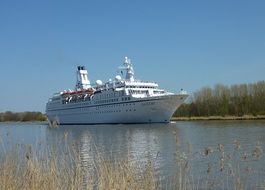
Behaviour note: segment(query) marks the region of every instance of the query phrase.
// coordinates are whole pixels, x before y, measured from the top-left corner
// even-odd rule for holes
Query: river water
[[[162,181],[166,181],[177,175],[181,167],[193,185],[193,189],[235,189],[236,185],[241,186],[245,189],[261,189],[265,187],[265,121],[204,121],[188,122],[186,121],[167,124],[163,124],[97,125],[77,125],[61,126],[58,128],[49,128],[47,124],[43,123],[0,123],[0,155],[2,156],[8,152],[13,146],[19,144],[30,145],[40,152],[46,147],[57,147],[57,149],[64,149],[66,138],[68,143],[74,147],[80,155],[83,164],[87,167],[99,152],[107,157],[120,160],[129,158],[144,166],[148,162],[152,162],[156,173]]]

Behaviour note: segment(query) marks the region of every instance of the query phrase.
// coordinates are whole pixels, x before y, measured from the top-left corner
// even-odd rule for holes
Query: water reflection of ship
[[[178,131],[174,124],[145,124],[141,125],[114,125],[80,126],[62,126],[58,129],[54,130],[49,130],[50,134],[46,136],[50,138],[49,142],[56,143],[57,139],[62,139],[66,132],[68,135],[68,141],[75,142],[75,147],[78,151],[81,161],[81,166],[85,173],[86,174],[84,180],[85,182],[90,177],[94,177],[95,173],[95,162],[97,162],[99,157],[114,162],[127,160],[136,163],[139,170],[144,169],[144,166],[149,162],[153,163],[155,171],[159,174],[163,174],[163,176],[170,175],[172,168],[175,164],[175,160],[174,157],[177,149]]]

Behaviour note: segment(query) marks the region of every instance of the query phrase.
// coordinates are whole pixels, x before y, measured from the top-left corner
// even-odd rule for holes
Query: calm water
[[[114,160],[125,159],[129,158],[144,166],[149,160],[153,163],[157,175],[163,180],[168,180],[179,171],[180,162],[187,170],[187,174],[195,186],[201,188],[226,189],[230,189],[233,182],[238,175],[245,189],[258,189],[265,185],[265,121],[208,121],[206,122],[180,122],[168,124],[124,125],[97,125],[75,126],[61,126],[55,129],[48,128],[46,124],[40,123],[0,123],[0,155],[4,155],[10,149],[16,145],[30,145],[40,152],[46,147],[55,147],[59,150],[63,150],[69,144],[77,149],[85,167],[89,167],[98,152]],[[225,163],[221,163],[223,158]]]

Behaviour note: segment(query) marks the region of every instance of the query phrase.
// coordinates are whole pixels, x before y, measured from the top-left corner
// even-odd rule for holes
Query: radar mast
[[[125,80],[130,81],[134,81],[134,71],[133,66],[129,58],[127,57],[126,56],[122,67],[119,67],[120,70],[125,70],[123,71],[127,72],[125,74]],[[121,71],[122,75],[124,73]]]

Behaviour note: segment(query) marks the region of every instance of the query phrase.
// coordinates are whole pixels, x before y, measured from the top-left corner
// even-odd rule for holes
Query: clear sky
[[[75,71],[77,65],[85,65],[89,73],[89,77],[92,82],[98,79],[105,81],[116,75],[117,68],[123,61],[124,56],[129,56],[134,64],[136,78],[158,82],[161,87],[177,93],[182,87],[191,93],[205,86],[213,86],[218,83],[228,85],[233,84],[254,82],[265,79],[265,0],[188,0],[182,1],[154,0],[150,1],[144,0],[78,0],[74,1],[66,0],[16,0],[0,0],[0,111],[45,111],[45,104],[49,97],[55,92],[65,89],[73,88],[75,84]]]

